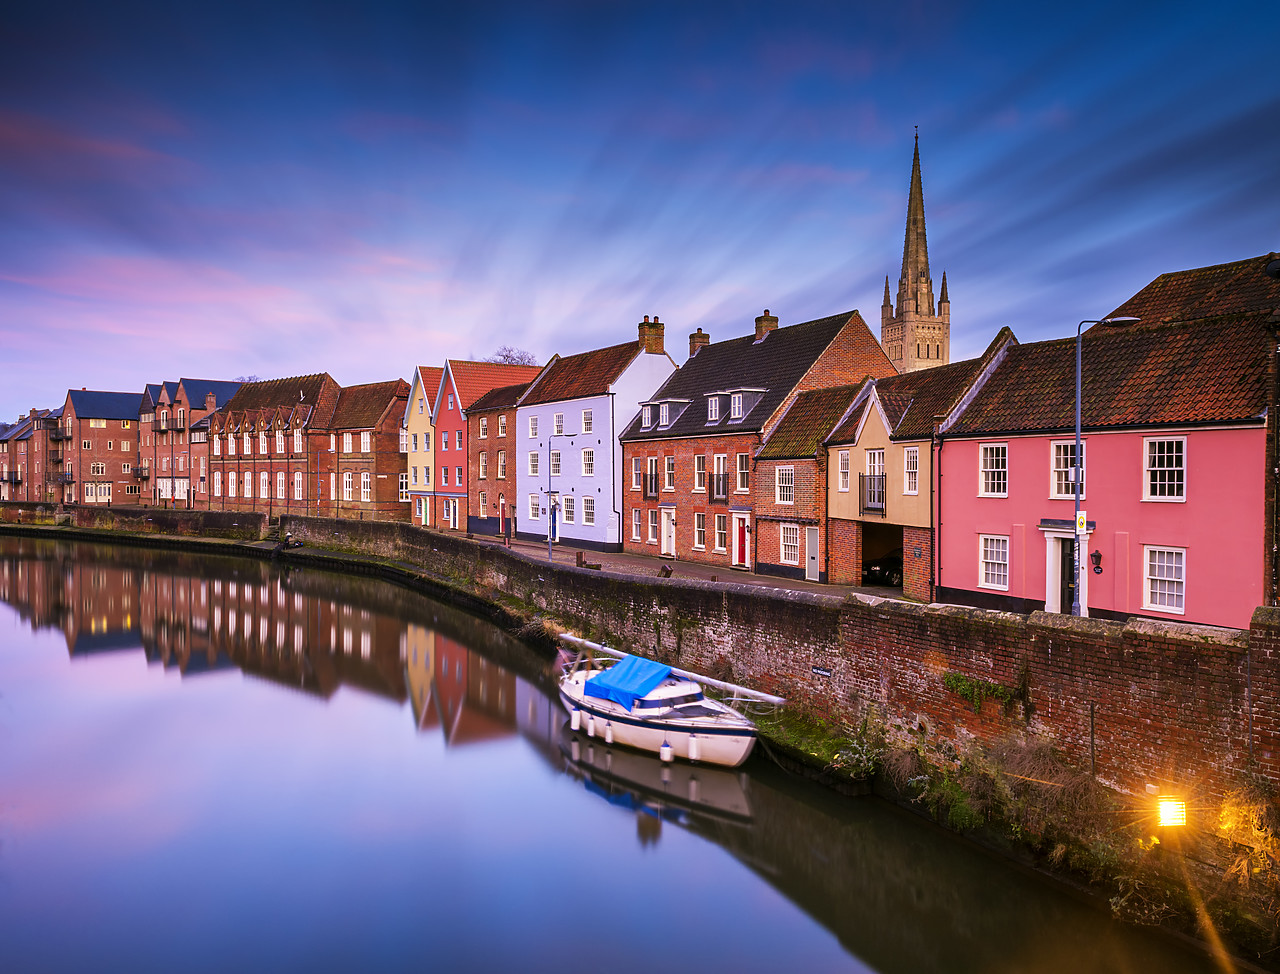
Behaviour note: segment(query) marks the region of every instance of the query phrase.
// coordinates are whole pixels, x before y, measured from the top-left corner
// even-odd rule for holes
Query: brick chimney
[[[206,393],[204,408],[206,411],[211,412],[215,411],[216,407],[216,396],[212,391]]]
[[[778,317],[770,315],[769,309],[765,309],[762,316],[758,316],[755,320],[755,339],[757,342],[762,340],[768,332],[775,330],[778,326]]]
[[[702,331],[703,330],[699,327],[696,332],[689,335],[689,358],[694,357],[700,349],[710,343],[710,336]]]
[[[664,354],[664,326],[655,314],[650,322],[650,316],[646,315],[643,320],[638,326],[639,341],[645,353],[654,354]]]

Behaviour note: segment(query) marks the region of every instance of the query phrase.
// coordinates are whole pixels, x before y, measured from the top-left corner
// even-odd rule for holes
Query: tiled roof
[[[1082,426],[1091,430],[1115,427],[1249,421],[1260,416],[1266,408],[1268,333],[1269,312],[1201,319],[1185,323],[1091,328],[1082,336]],[[1015,346],[949,432],[953,435],[1069,430],[1074,428],[1075,337]]]
[[[495,388],[521,382],[531,382],[539,373],[542,367],[448,359],[447,363],[459,398],[460,409],[467,409],[484,394]]]
[[[336,430],[373,429],[391,404],[397,399],[408,398],[409,384],[403,378],[388,381],[345,387],[341,389],[337,405],[329,427]]]
[[[78,390],[69,390],[68,394],[77,417],[81,419],[112,419],[137,421],[139,415],[142,395],[138,393],[111,392]]]
[[[1235,262],[1163,274],[1107,316],[1134,316],[1149,324],[1247,312],[1280,310],[1280,280],[1265,275],[1265,267],[1280,255],[1273,253]]]
[[[439,388],[444,369],[438,366],[429,366],[421,365],[417,367],[418,380],[429,403],[433,402]]]
[[[623,441],[661,439],[700,435],[720,435],[759,431],[841,331],[853,319],[866,330],[856,310],[773,330],[759,343],[754,334],[707,345],[671,375],[650,401],[689,400],[689,406],[666,428],[641,430],[641,415],[637,416],[619,439]],[[710,393],[739,389],[762,389],[766,391],[740,422],[730,422],[725,409],[720,420],[708,424],[705,396]],[[861,375],[846,378],[862,379]]]
[[[605,394],[610,386],[642,351],[642,346],[637,340],[552,360],[534,382],[522,405],[535,405]]]
[[[332,410],[317,410],[322,394],[328,389],[332,390],[334,401],[339,388],[335,381],[326,373],[283,378],[243,384],[227,402],[221,411],[229,415],[235,413],[243,415],[252,412],[274,412],[280,410],[291,412],[300,406],[309,416],[309,425],[313,428],[328,428]]]
[[[511,407],[517,404],[520,398],[529,387],[529,382],[501,387],[487,392],[474,402],[469,408],[469,412],[477,412],[486,410]]]
[[[192,409],[202,409],[208,392],[212,392],[215,396],[215,408],[220,408],[228,402],[242,384],[236,381],[222,380],[193,379],[184,377],[179,382],[185,392]]]
[[[804,458],[816,456],[824,440],[848,408],[861,388],[859,384],[808,391],[796,397],[757,455],[761,460]]]

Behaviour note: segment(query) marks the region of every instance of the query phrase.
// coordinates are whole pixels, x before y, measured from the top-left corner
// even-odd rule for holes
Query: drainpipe
[[[932,602],[937,602],[937,590],[940,586],[941,576],[941,554],[942,550],[941,533],[941,506],[942,452],[944,440],[941,425],[944,416],[935,417],[931,447],[931,451],[934,455],[933,471],[931,471],[931,510],[932,558],[930,588],[930,597]]]
[[[617,481],[616,466],[616,455],[620,446],[618,439],[619,434],[616,427],[616,393],[609,391],[610,403],[610,424],[611,442],[610,446],[611,468],[611,487],[613,510],[615,517],[615,522],[618,526],[620,550],[623,543],[625,529],[622,520],[621,512],[618,505],[622,491],[621,484]]]

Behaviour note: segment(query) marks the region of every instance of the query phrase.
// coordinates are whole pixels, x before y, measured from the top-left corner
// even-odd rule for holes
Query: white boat
[[[560,698],[570,716],[571,728],[610,745],[619,744],[658,754],[665,762],[677,758],[731,767],[740,766],[751,753],[758,735],[755,723],[738,711],[705,695],[702,684],[714,685],[738,697],[778,706],[783,699],[703,677],[640,657],[631,656],[565,634],[561,640],[581,651],[566,665],[560,681]],[[599,659],[596,652],[612,658]]]

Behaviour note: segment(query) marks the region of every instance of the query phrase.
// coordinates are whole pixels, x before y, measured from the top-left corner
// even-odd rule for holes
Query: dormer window
[[[651,408],[649,405],[645,405],[642,409],[642,427],[647,428],[652,425],[652,417]]]
[[[669,403],[662,403],[660,406],[659,422],[661,426],[668,426],[670,423]]]
[[[743,416],[743,397],[742,393],[733,393],[730,397],[730,419],[741,419]]]
[[[718,397],[714,396],[708,398],[707,403],[707,422],[716,422],[720,417],[720,403]]]

